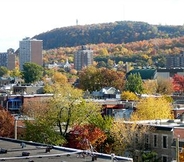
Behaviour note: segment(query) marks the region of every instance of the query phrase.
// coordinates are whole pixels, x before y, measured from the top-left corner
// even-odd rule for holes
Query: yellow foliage
[[[156,93],[157,85],[156,81],[152,80],[146,80],[148,81],[144,81],[143,85],[144,89],[144,93],[148,94],[152,94]]]
[[[68,83],[66,82],[68,81],[66,76],[59,72],[55,72],[52,78],[53,81],[57,83],[64,84]]]
[[[134,154],[136,149],[139,149],[144,148],[145,142],[145,134],[151,131],[151,127],[144,125],[144,126],[136,124],[136,122],[129,122],[123,121],[119,119],[115,122],[114,122],[112,127],[111,130],[111,134],[114,139],[115,139],[114,148],[115,153],[118,154],[123,155],[123,154],[125,150],[129,150],[132,155]]]
[[[123,91],[121,95],[121,99],[124,100],[138,100],[138,98],[136,94],[132,92],[128,91]]]
[[[168,100],[167,100],[163,97],[147,97],[149,98],[144,98],[140,99],[136,106],[136,108],[137,108],[135,112],[132,116],[132,120],[138,119],[139,120],[145,120],[162,119],[172,119],[172,114],[171,109],[172,111],[172,106]]]

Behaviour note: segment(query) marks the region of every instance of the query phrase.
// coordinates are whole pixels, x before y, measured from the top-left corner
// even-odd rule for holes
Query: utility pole
[[[14,123],[14,137],[17,141],[17,120],[15,116]]]
[[[179,134],[178,137],[176,139],[176,162],[180,162],[179,155]]]

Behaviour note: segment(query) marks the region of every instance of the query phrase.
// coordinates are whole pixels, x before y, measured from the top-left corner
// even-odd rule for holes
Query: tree
[[[144,81],[143,85],[144,93],[149,94],[155,94],[157,90],[157,83],[154,79],[154,81],[150,80],[145,80],[147,81]]]
[[[100,68],[102,69],[99,69],[99,74],[101,82],[100,83],[102,88],[105,87],[113,87],[121,91],[122,90],[124,89],[125,79],[124,81],[125,76],[124,72],[116,71],[104,68]]]
[[[6,67],[2,66],[0,66],[0,77],[1,77],[8,74],[8,69]]]
[[[28,62],[24,64],[23,67],[22,75],[25,82],[28,83],[33,83],[40,80],[42,78],[43,74],[43,68],[39,65],[38,65],[34,63]]]
[[[111,131],[112,126],[114,121],[113,117],[109,116],[102,116],[101,114],[97,114],[99,115],[91,116],[89,119],[89,124],[93,125],[98,128],[104,132],[105,132],[106,138],[106,140],[96,149],[99,150],[101,152],[107,153],[111,153],[113,149],[112,150],[113,146],[114,140],[110,133]]]
[[[182,93],[184,92],[184,76],[183,76],[176,74],[173,76],[173,88],[175,92],[179,92]]]
[[[21,78],[21,74],[20,70],[16,67],[16,68],[10,71],[10,76],[12,77],[16,77]]]
[[[95,90],[99,90],[100,88],[99,82],[98,79],[99,81],[98,77],[99,79],[98,73],[98,69],[93,66],[88,66],[88,67],[83,69],[79,74],[79,85],[80,83],[79,87],[86,91],[87,89],[90,93],[91,92]]]
[[[94,126],[95,125],[88,124],[84,124],[86,125],[78,125],[74,126],[74,127],[69,133],[69,139],[68,143],[69,147],[80,149],[86,150],[89,149],[95,149],[90,151],[95,151],[98,146],[99,146],[105,141],[106,137],[105,133],[99,128]]]
[[[132,92],[127,91],[123,91],[121,95],[121,99],[124,100],[138,100],[138,98],[136,94]]]
[[[115,140],[114,147],[114,153],[115,153],[119,155],[124,155],[125,152],[128,152],[130,155],[130,157],[135,158],[135,155],[137,155],[141,156],[142,152],[148,149],[146,144],[145,141],[145,135],[151,131],[153,129],[149,126],[144,125],[140,125],[135,122],[126,122],[119,120],[118,120],[114,122],[111,131],[111,133]],[[136,150],[138,151],[135,151]]]
[[[73,127],[71,126],[87,123],[90,116],[100,114],[101,112],[101,107],[93,102],[87,101],[83,99],[83,93],[81,90],[73,88],[71,85],[67,84],[63,85],[65,86],[58,86],[55,90],[54,96],[51,99],[49,103],[50,110],[50,114],[55,121],[59,131],[62,136],[66,137],[68,130]]]
[[[37,100],[25,102],[23,107],[22,109],[22,113],[29,116],[29,117],[33,117],[35,119],[32,121],[25,121],[25,124],[26,128],[25,133],[23,137],[24,140],[33,141],[34,141],[47,144],[61,145],[65,143],[66,142],[63,136],[62,136],[56,131],[55,126],[55,119],[54,121],[50,112],[49,104],[48,103],[48,99],[44,99],[46,100]]]
[[[11,116],[10,112],[7,111],[1,107],[0,108],[0,136],[4,137],[8,137],[13,138],[14,136],[14,119],[12,115]]]
[[[133,120],[146,120],[163,119],[172,119],[172,106],[168,100],[166,98],[162,97],[147,97],[149,98],[144,98],[140,99],[136,106],[136,110],[133,114],[131,118]]]
[[[33,122],[27,121],[25,121],[26,130],[23,139],[25,140],[38,142],[48,144],[57,145],[61,145],[65,143],[65,138],[58,133],[55,128],[55,121],[50,117],[49,113],[46,112],[42,117],[40,116],[36,118],[35,119]]]
[[[61,73],[59,72],[54,72],[54,75],[52,77],[52,81],[53,83],[66,84],[68,81],[67,77]]]
[[[80,87],[84,90],[86,91],[87,90],[90,92],[97,90],[99,90],[103,88],[104,87],[113,87],[117,89],[122,90],[124,86],[124,80],[125,74],[122,72],[118,72],[104,68],[100,68],[98,69],[95,67],[90,66],[82,70],[82,71],[79,75],[79,79]]]
[[[125,90],[128,91],[135,93],[142,94],[144,89],[143,88],[143,84],[142,79],[140,75],[140,73],[135,73],[137,74],[131,74],[129,75],[125,84]]]
[[[170,79],[158,78],[157,81],[157,91],[156,92],[160,94],[167,95],[168,95],[172,94],[173,90],[173,85],[171,80]]]

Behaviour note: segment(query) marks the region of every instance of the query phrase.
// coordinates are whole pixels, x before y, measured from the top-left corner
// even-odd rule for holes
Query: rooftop
[[[88,150],[84,151],[85,150],[80,150],[63,147],[57,146],[50,146],[38,143],[25,141],[17,140],[8,138],[4,138],[0,137],[0,161],[11,162],[13,161],[18,162],[51,162],[49,161],[56,162],[87,162],[92,161],[105,162],[112,161],[112,158],[116,159],[119,162],[127,162],[134,161],[130,158],[128,158],[112,155],[99,153],[95,152],[92,152]]]

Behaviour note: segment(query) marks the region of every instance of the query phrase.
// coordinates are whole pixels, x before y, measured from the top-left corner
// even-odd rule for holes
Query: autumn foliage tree
[[[117,89],[122,90],[124,86],[124,79],[125,75],[123,72],[119,72],[112,70],[104,68],[97,68],[93,66],[91,66],[82,70],[79,75],[79,80],[80,86],[83,90],[87,90],[91,92],[97,90],[99,90],[104,87],[113,87]]]
[[[182,75],[175,74],[173,77],[173,87],[175,92],[178,92],[183,93],[184,91],[184,76],[180,76]]]
[[[167,95],[168,95],[172,94],[173,90],[173,85],[171,80],[170,79],[158,78],[157,81],[157,88],[156,92],[160,94]]]
[[[97,115],[101,113],[101,107],[93,102],[87,101],[83,99],[83,91],[73,87],[69,84],[65,84],[64,86],[59,86],[55,89],[53,97],[49,100],[50,114],[55,121],[57,125],[59,131],[62,136],[66,137],[67,133],[72,126],[77,125],[83,124],[87,122],[89,118],[93,115]]]
[[[68,143],[69,147],[80,149],[87,150],[87,149],[91,149],[93,147],[94,149],[105,141],[107,137],[106,136],[104,132],[99,128],[93,125],[89,124],[84,124],[86,125],[76,125],[69,133],[69,138],[70,136]]]
[[[123,155],[126,151],[130,153],[131,157],[135,158],[135,156],[138,152],[134,151],[136,150],[140,150],[139,154],[145,150],[145,134],[147,134],[150,130],[151,132],[151,127],[144,125],[140,125],[135,122],[127,122],[120,120],[118,120],[114,122],[111,130],[111,133],[115,140],[114,147],[114,151],[116,154]]]
[[[5,137],[12,137],[10,138],[14,137],[14,117],[10,114],[11,113],[7,111],[1,107],[0,108],[0,136]]]
[[[163,119],[172,119],[172,114],[171,109],[172,111],[172,106],[168,100],[164,97],[146,97],[148,98],[143,98],[139,100],[139,101],[136,105],[136,110],[133,114],[131,118],[133,120],[146,120]]]
[[[138,100],[138,96],[134,93],[129,91],[123,91],[121,95],[121,99],[124,100]]]

